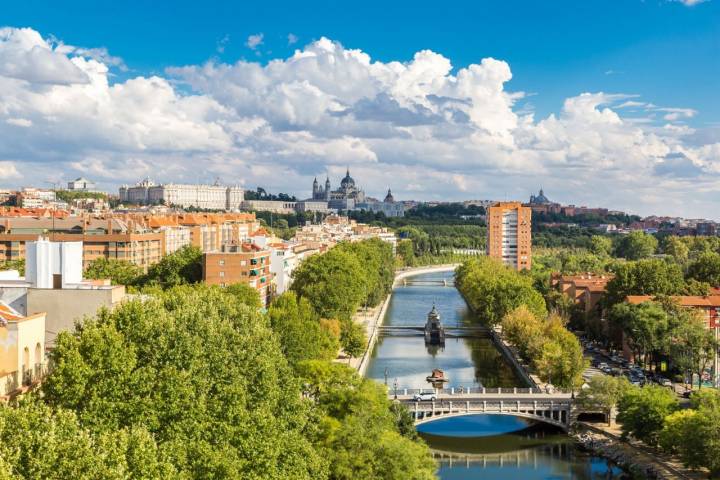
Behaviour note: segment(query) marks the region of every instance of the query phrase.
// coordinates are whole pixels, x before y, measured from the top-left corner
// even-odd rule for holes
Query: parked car
[[[674,384],[668,379],[660,376],[656,378],[656,381],[659,385],[672,388]]]
[[[435,393],[431,392],[421,392],[423,393],[418,393],[413,396],[414,401],[418,402],[423,401],[435,401],[437,400],[437,396]]]
[[[603,370],[609,367],[607,363],[605,362],[599,362],[597,366],[598,369]]]

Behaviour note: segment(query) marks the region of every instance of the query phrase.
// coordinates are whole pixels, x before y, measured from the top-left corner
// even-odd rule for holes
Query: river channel
[[[494,415],[473,415],[439,420],[421,425],[418,430],[430,447],[440,466],[438,475],[441,480],[487,479],[597,479],[624,478],[621,470],[583,451],[565,434],[555,428],[517,417]],[[444,348],[427,347],[422,336],[389,336],[378,338],[367,371],[368,377],[387,384],[390,390],[409,388],[431,388],[425,378],[435,368],[441,368],[449,379],[447,387],[526,387],[489,338],[448,338]],[[455,288],[437,283],[433,284],[400,286],[395,287],[384,321],[384,325],[403,326],[423,325],[434,302],[445,326],[471,325],[473,318],[463,298]],[[408,283],[446,280],[452,285],[453,273],[449,271],[418,275],[407,279]]]

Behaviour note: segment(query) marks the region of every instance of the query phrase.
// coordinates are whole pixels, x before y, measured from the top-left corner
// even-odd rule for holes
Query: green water
[[[430,447],[439,465],[438,475],[443,480],[488,479],[599,479],[622,478],[624,474],[605,460],[588,454],[577,447],[566,434],[554,428],[528,420],[505,415],[473,415],[439,420],[421,425],[418,430]],[[448,339],[444,348],[426,347],[422,337],[387,336],[379,339],[374,349],[366,376],[387,383],[391,390],[397,382],[397,388],[431,388],[425,378],[433,368],[441,368],[449,379],[448,387],[524,387],[493,343],[487,338]],[[472,321],[470,311],[456,288],[438,285],[396,286],[385,319],[385,324],[412,326],[424,324],[428,312],[435,301],[444,325],[448,326],[468,324]],[[452,280],[452,271],[411,277],[415,280]]]

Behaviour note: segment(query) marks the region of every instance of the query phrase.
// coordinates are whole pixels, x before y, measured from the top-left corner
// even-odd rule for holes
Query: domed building
[[[529,203],[532,205],[548,205],[552,203],[544,194],[542,187],[541,187],[537,196],[536,195],[532,195],[531,194]]]
[[[341,181],[339,189],[332,191],[329,179],[327,177],[324,188],[319,186],[316,178],[313,183],[313,194],[312,199],[318,201],[327,201],[329,208],[339,210],[354,210],[357,204],[365,202],[365,192],[357,186],[354,179],[350,176],[349,167],[345,176]]]

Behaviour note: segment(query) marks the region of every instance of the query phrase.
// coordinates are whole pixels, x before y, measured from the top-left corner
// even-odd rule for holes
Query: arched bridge
[[[525,418],[553,425],[567,430],[572,422],[572,400],[570,394],[560,393],[545,393],[537,389],[516,388],[496,389],[486,389],[482,388],[469,392],[465,389],[462,394],[459,389],[438,389],[435,401],[415,401],[414,396],[420,390],[406,390],[398,391],[397,400],[407,406],[417,425],[446,418],[480,414],[507,415]],[[392,392],[389,398],[394,399]]]

